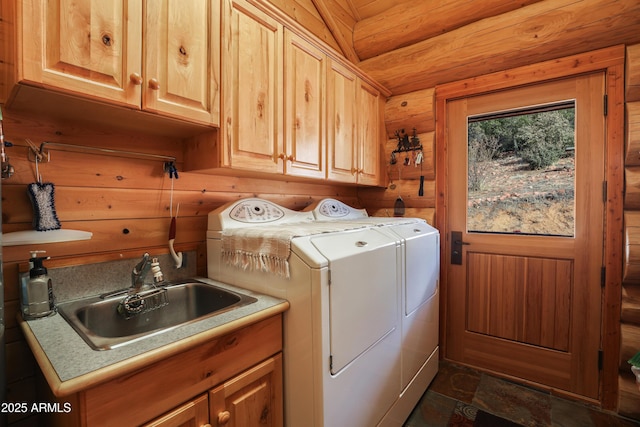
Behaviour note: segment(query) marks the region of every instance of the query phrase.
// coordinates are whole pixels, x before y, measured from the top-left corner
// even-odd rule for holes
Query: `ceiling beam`
[[[395,95],[433,87],[439,84],[455,81],[516,67],[620,44],[640,44],[640,2],[635,0],[554,0],[540,2],[494,17],[482,20],[403,48],[398,49],[360,62],[359,67],[371,77],[387,88]]]
[[[486,18],[499,15],[539,1],[535,0],[508,1],[500,0],[483,0],[480,8],[477,2],[465,0],[424,0],[396,4],[391,8],[377,15],[359,21],[355,24],[353,42],[355,50],[361,61],[402,47],[407,46]]]
[[[360,60],[353,46],[353,43],[350,36],[352,35],[353,27],[347,27],[347,25],[343,23],[344,27],[346,28],[347,34],[341,28],[338,21],[333,16],[340,16],[340,11],[331,8],[325,0],[311,0],[318,11],[321,17],[324,21],[327,27],[333,36],[341,50],[343,55],[350,61],[355,64],[359,62]]]

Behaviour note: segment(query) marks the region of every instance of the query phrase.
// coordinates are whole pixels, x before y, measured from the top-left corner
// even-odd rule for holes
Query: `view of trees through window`
[[[468,118],[468,200],[467,231],[484,232],[573,236],[575,211],[574,202],[575,176],[575,101],[570,101],[556,104]]]

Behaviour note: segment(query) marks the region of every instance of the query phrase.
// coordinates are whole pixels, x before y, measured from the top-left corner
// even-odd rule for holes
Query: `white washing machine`
[[[315,426],[371,427],[384,423],[387,415],[397,403],[402,392],[401,276],[399,265],[401,247],[398,239],[383,228],[370,227],[363,223],[316,221],[311,212],[295,212],[261,199],[245,199],[227,205],[210,213],[207,236],[208,276],[212,279],[287,299],[291,307],[284,315],[284,368],[285,424],[290,427]]]
[[[353,208],[336,199],[325,199],[307,208],[318,221],[337,221],[343,223],[351,222],[384,229],[397,238],[401,249],[399,268],[401,275],[401,333],[402,337],[401,364],[401,392],[399,398],[385,416],[381,425],[397,426],[403,423],[437,373],[439,356],[439,281],[440,249],[439,232],[420,218],[397,218],[369,217],[366,210]]]

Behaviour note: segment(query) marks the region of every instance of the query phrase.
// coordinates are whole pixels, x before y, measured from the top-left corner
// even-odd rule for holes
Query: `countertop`
[[[235,330],[283,312],[290,308],[287,301],[197,276],[196,280],[255,297],[258,301],[252,304],[198,321],[118,348],[100,351],[93,350],[64,319],[60,314],[41,319],[25,321],[19,316],[19,322],[28,343],[53,393],[59,397],[65,396],[118,377],[231,332]]]

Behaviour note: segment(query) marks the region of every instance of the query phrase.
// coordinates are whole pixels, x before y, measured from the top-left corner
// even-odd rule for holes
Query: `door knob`
[[[462,246],[471,244],[462,240],[462,233],[458,231],[451,231],[451,265],[462,265]]]

